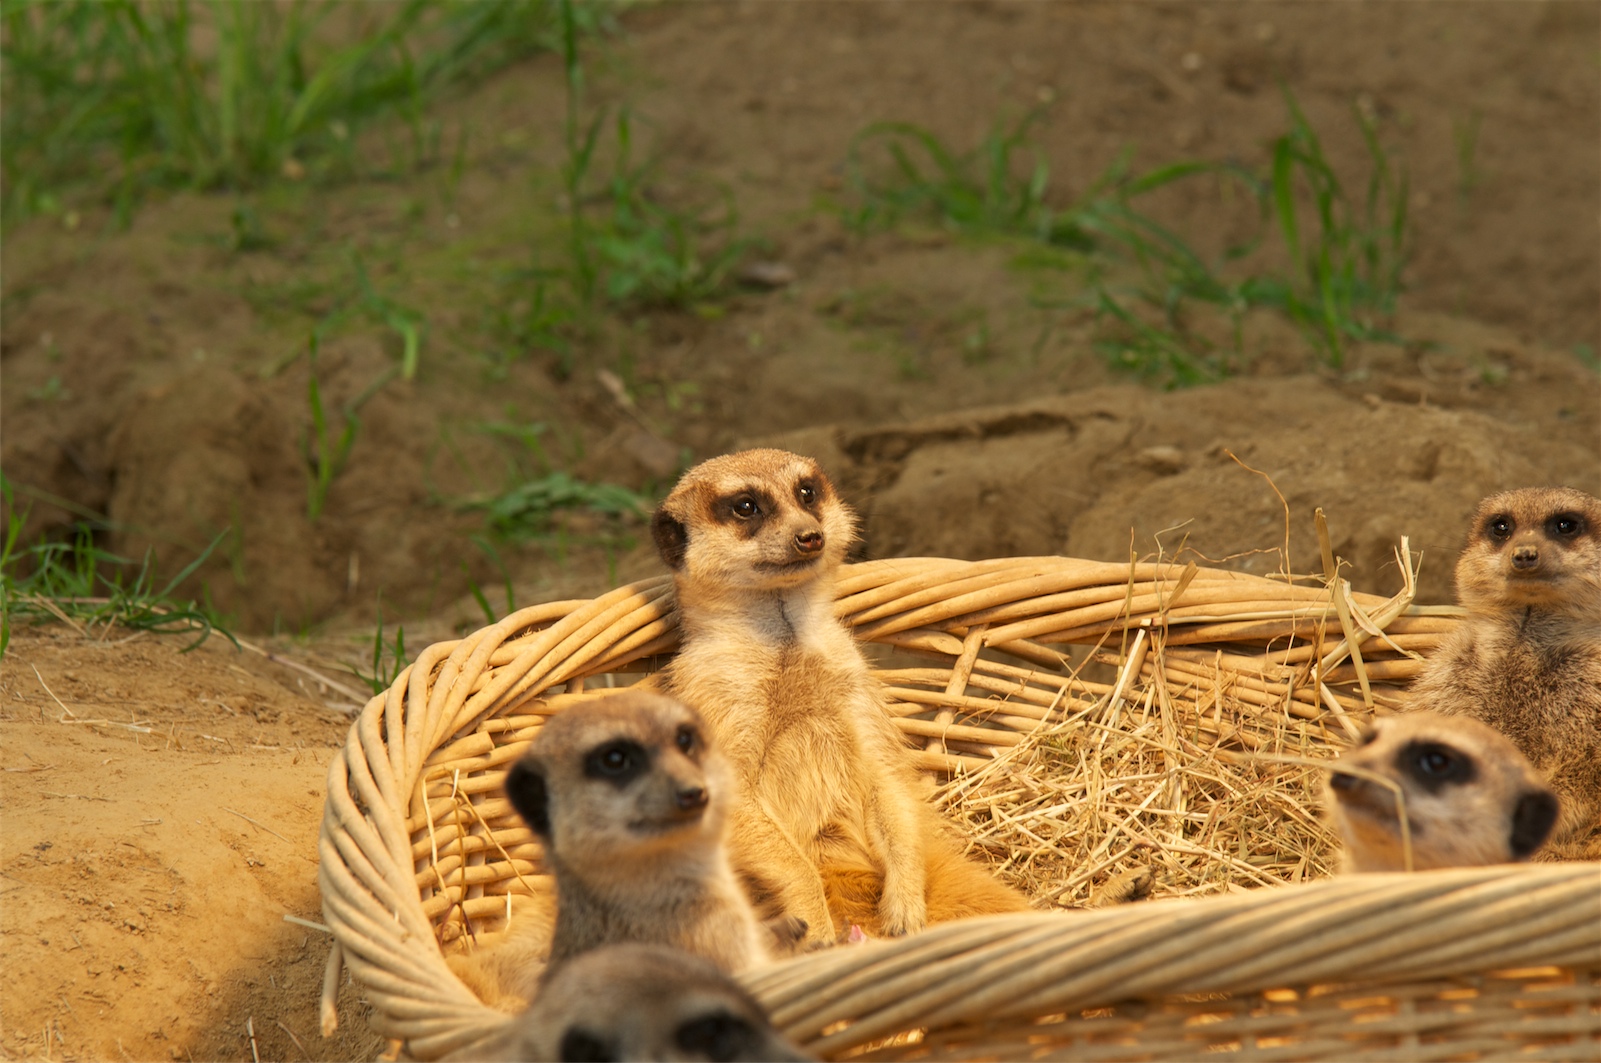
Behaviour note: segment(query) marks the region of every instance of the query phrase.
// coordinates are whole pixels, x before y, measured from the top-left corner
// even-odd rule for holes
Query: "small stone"
[[[1160,475],[1171,475],[1181,471],[1188,465],[1188,458],[1179,448],[1168,445],[1158,445],[1141,450],[1138,456],[1139,463],[1149,470]]]
[[[785,287],[795,282],[798,277],[793,268],[782,262],[766,260],[758,260],[741,265],[737,273],[737,278],[742,282],[765,288],[775,289]]]

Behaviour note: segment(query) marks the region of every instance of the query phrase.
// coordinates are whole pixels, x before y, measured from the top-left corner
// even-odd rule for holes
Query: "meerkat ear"
[[[516,762],[507,774],[504,785],[506,793],[513,806],[529,825],[532,830],[541,837],[549,837],[551,830],[548,805],[548,790],[545,779],[538,768],[526,758]]]
[[[669,514],[664,506],[656,509],[651,522],[651,533],[663,561],[671,569],[675,571],[683,566],[687,549],[688,534],[685,525]]]
[[[1511,835],[1509,841],[1511,852],[1519,860],[1535,853],[1546,840],[1557,818],[1559,808],[1557,798],[1548,791],[1537,790],[1524,792],[1518,799],[1513,812]]]

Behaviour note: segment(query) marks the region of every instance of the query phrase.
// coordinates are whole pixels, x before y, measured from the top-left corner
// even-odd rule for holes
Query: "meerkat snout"
[[[1363,736],[1361,744],[1332,764],[1328,784],[1330,814],[1344,841],[1347,871],[1405,870],[1409,843],[1413,869],[1492,864],[1526,860],[1543,845],[1558,817],[1558,799],[1510,740],[1476,720],[1426,711],[1379,719]],[[1408,830],[1402,832],[1403,809]]]

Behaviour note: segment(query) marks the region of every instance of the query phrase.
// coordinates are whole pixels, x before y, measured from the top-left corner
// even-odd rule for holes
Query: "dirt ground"
[[[663,192],[717,183],[796,281],[775,291],[743,289],[709,310],[618,314],[588,337],[569,376],[550,353],[517,347],[483,322],[517,292],[503,277],[551,232],[561,132],[561,67],[553,56],[522,64],[438,111],[444,129],[470,128],[460,167],[429,166],[405,180],[274,187],[251,198],[269,240],[259,251],[228,246],[235,197],[182,195],[145,206],[125,233],[98,217],[35,219],[4,234],[0,464],[31,507],[27,535],[52,533],[87,512],[110,518],[107,547],[136,556],[148,547],[172,573],[221,533],[219,548],[194,581],[244,634],[303,662],[351,658],[381,599],[413,645],[483,621],[468,586],[499,587],[503,572],[472,540],[483,518],[462,505],[542,466],[650,492],[662,489],[679,458],[771,441],[820,456],[864,515],[862,557],[1058,553],[1109,559],[1180,550],[1256,570],[1277,568],[1288,506],[1292,566],[1318,568],[1310,511],[1320,505],[1359,588],[1390,593],[1401,535],[1424,554],[1421,597],[1449,601],[1449,563],[1471,503],[1499,488],[1554,481],[1601,492],[1601,240],[1601,105],[1596,48],[1601,9],[1581,3],[1283,4],[667,4],[633,9],[588,55],[592,104],[629,105],[662,158]],[[314,848],[327,762],[350,726],[346,694],[219,638],[185,655],[180,640],[49,627],[18,632],[0,668],[0,921],[5,938],[0,1050],[8,1059],[368,1059],[380,1050],[347,986],[337,1038],[321,1040],[316,1008],[327,938],[283,916],[319,921]],[[1287,128],[1280,81],[1292,89],[1347,182],[1359,188],[1366,159],[1351,107],[1369,112],[1410,173],[1410,264],[1394,329],[1407,342],[1354,345],[1340,369],[1318,366],[1300,332],[1264,313],[1249,321],[1250,360],[1236,380],[1165,392],[1116,373],[1092,350],[1093,315],[1038,297],[1059,279],[1019,265],[1020,246],[917,222],[863,237],[838,221],[851,137],[874,120],[916,121],[962,149],[1038,105],[1034,135],[1061,205],[1084,193],[1124,147],[1138,170],[1192,157],[1263,167],[1269,142]],[[308,518],[306,331],[337,303],[351,269],[345,248],[357,248],[377,288],[427,316],[419,376],[385,386],[361,409],[361,431],[317,521]],[[639,524],[601,544],[577,518],[560,534],[498,550],[519,604],[582,593],[658,571]],[[348,401],[395,360],[395,335],[376,325],[345,328],[317,356],[330,407]],[[1202,248],[1219,249],[1241,220],[1218,186],[1199,183],[1152,202],[1153,212]],[[542,426],[535,449],[491,425]],[[604,368],[625,385],[621,400],[597,376]]]

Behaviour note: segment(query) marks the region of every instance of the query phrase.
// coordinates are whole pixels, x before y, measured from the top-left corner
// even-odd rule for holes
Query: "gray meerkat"
[[[1344,842],[1344,871],[1398,871],[1407,869],[1396,793],[1367,775],[1375,774],[1398,785],[1403,795],[1414,870],[1517,862],[1530,858],[1546,840],[1558,816],[1558,800],[1535,769],[1510,740],[1491,727],[1472,718],[1422,711],[1380,718],[1364,732],[1361,742],[1330,765],[1326,807]]]
[[[488,1041],[453,1053],[449,1059],[493,1061],[619,1061],[627,1060],[798,1061],[811,1059],[775,1031],[761,1006],[744,990],[708,961],[675,949],[638,943],[612,945],[589,951],[555,967],[531,1006]]]
[[[582,952],[605,945],[629,941],[671,945],[705,958],[733,974],[768,960],[773,936],[761,923],[731,868],[723,845],[727,815],[735,800],[733,772],[709,742],[700,716],[684,704],[655,692],[635,689],[613,694],[557,715],[543,725],[526,754],[508,772],[504,788],[513,805],[540,838],[556,884],[557,905],[549,959],[552,968]]]
[[[1430,661],[1411,689],[1409,706],[1479,719],[1509,737],[1548,779],[1564,804],[1547,856],[1601,859],[1601,500],[1570,488],[1530,488],[1495,494],[1479,503],[1455,571],[1458,596],[1469,615]]]
[[[651,682],[700,710],[740,777],[741,797],[732,814],[731,858],[764,914],[797,916],[809,925],[807,945],[831,942],[853,922],[879,934],[906,934],[934,921],[995,912],[1027,910],[1027,900],[963,857],[922,795],[924,787],[857,642],[834,614],[834,578],[855,535],[854,517],[815,460],[779,450],[759,449],[713,458],[687,471],[652,518],[652,535],[674,578],[683,642],[678,654]]]

